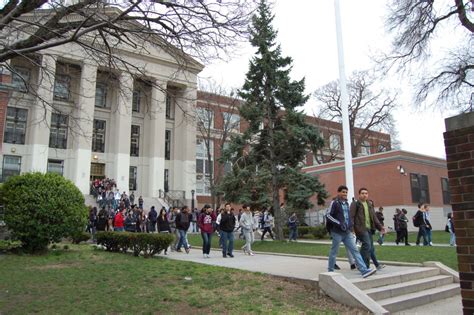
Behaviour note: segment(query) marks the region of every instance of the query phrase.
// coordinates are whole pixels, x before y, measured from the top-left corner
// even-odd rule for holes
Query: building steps
[[[427,304],[454,296],[460,293],[460,288],[459,283],[453,283],[430,289],[422,290],[418,292],[415,292],[377,301],[382,307],[386,309],[390,312],[396,312],[408,309]]]
[[[431,302],[436,301],[454,296],[460,293],[460,287],[452,275],[442,274],[439,268],[432,267],[423,267],[381,275],[375,275],[367,279],[355,279],[351,281],[355,286],[389,312],[396,312],[427,304]]]

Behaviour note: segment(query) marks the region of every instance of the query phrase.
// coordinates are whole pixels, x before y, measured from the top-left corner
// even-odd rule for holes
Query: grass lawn
[[[395,246],[376,246],[376,255],[379,260],[406,262],[421,263],[427,261],[439,261],[448,266],[456,270],[458,270],[457,261],[456,249],[451,247]],[[255,251],[294,254],[321,256],[328,256],[331,245],[321,244],[297,243],[291,243],[275,241],[263,241],[257,240],[251,248]],[[193,246],[202,247],[202,240],[199,234],[188,235],[188,239]],[[234,249],[239,249],[246,243],[242,240],[235,240]],[[214,236],[212,240],[212,247],[218,248],[218,237]],[[345,257],[345,249],[341,246],[338,257]]]
[[[228,314],[262,313],[321,314],[352,313],[351,308],[340,305],[325,297],[317,297],[314,290],[306,287],[277,279],[267,275],[186,262],[179,262],[162,258],[147,259],[119,253],[111,253],[100,250],[95,250],[89,245],[69,245],[71,249],[54,251],[42,256],[18,255],[0,255],[0,314],[28,314],[33,313],[52,314],[117,314],[121,313],[172,314],[206,314],[211,313]],[[184,280],[188,276],[193,280]]]
[[[449,244],[450,235],[451,234],[444,231],[433,231],[432,234],[432,240],[434,244]],[[396,232],[389,232],[385,237],[385,241],[388,242],[395,242],[396,238]],[[408,233],[408,237],[409,243],[410,243],[414,244],[416,240],[418,232],[410,232]],[[374,236],[374,241],[378,238],[377,234],[375,238]],[[421,243],[423,239],[421,237]]]

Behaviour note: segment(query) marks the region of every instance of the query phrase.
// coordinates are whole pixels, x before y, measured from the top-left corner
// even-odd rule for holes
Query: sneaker
[[[227,254],[227,255],[232,258],[234,258],[234,255],[230,253]]]
[[[355,264],[351,264],[350,266],[351,270],[355,270],[356,269],[356,265]]]
[[[210,255],[208,254],[206,254],[206,258],[210,258]]]
[[[369,269],[364,273],[363,272],[362,277],[365,278],[366,278],[376,273],[376,269]]]
[[[227,258],[227,255],[225,254],[223,254],[223,258]]]
[[[336,270],[340,270],[341,269],[336,263],[334,266],[335,271]]]
[[[245,253],[247,253],[247,249],[246,249],[245,245],[241,247],[241,250]]]
[[[406,242],[405,246],[411,246],[411,244],[407,243]]]
[[[207,258],[207,255],[205,254],[203,254],[203,258]]]
[[[186,248],[185,250],[188,255],[190,251],[190,248]]]
[[[376,268],[377,270],[381,270],[385,268],[387,266],[383,264],[379,264]]]
[[[250,257],[251,256],[252,256],[256,255],[252,252],[249,252]]]

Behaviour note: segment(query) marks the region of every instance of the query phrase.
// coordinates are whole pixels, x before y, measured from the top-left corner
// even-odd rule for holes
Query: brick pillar
[[[463,309],[464,314],[474,314],[474,112],[471,112],[446,119],[445,122],[447,131],[444,133],[445,147],[447,158],[448,173],[452,204],[456,237],[458,261]]]

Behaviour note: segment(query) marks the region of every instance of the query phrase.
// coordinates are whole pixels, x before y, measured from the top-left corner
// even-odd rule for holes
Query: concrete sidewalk
[[[332,244],[331,240],[309,240],[302,239],[297,241],[297,242],[302,243],[323,244]],[[374,241],[374,245],[377,246],[394,246],[403,247],[406,245],[402,244],[397,245],[396,243],[392,242],[384,242],[383,245],[379,245],[378,243]],[[435,244],[433,243],[432,247],[450,247],[450,245],[448,244],[443,244],[439,243]],[[416,248],[416,246],[415,242],[410,246],[415,246]],[[419,247],[423,247],[421,244]],[[273,240],[269,240],[267,241],[271,241]],[[341,246],[343,246],[342,243]]]
[[[318,281],[320,273],[327,272],[327,257],[322,257],[306,256],[286,255],[271,253],[256,253],[254,257],[246,255],[241,251],[234,251],[235,258],[223,258],[220,250],[211,250],[211,258],[203,258],[201,248],[193,247],[189,254],[184,253],[170,252],[165,258],[182,261],[188,261],[215,266],[239,269],[254,272],[259,272],[279,276],[312,281]],[[402,314],[462,314],[461,296],[459,296],[428,305],[418,308],[404,311]],[[338,264],[342,269],[336,272],[343,274],[346,278],[351,279],[360,277],[360,272],[351,270],[348,262],[342,259],[338,260]],[[408,270],[414,267],[409,264],[405,266],[387,264],[387,267],[376,273],[379,274],[388,274],[399,271]]]

